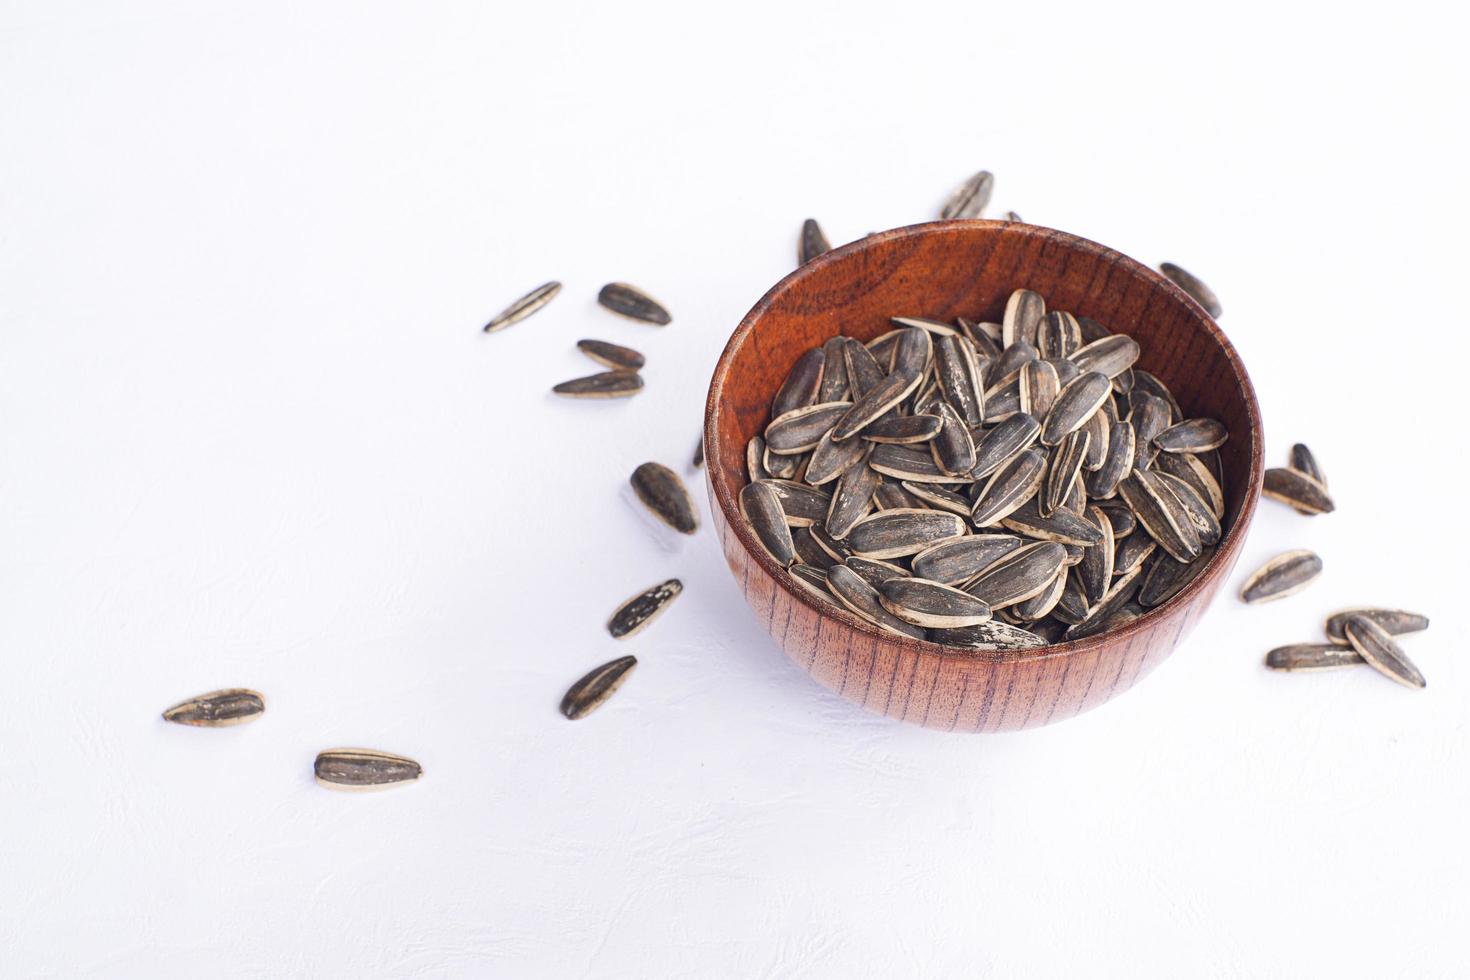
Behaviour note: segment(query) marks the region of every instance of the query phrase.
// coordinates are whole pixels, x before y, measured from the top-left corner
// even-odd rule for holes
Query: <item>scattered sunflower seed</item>
[[[319,753],[314,764],[315,777],[319,783],[332,789],[363,790],[379,789],[416,780],[422,775],[422,767],[414,760],[385,752],[363,749],[336,749]]]
[[[614,371],[637,371],[645,366],[645,358],[641,353],[628,347],[594,339],[584,339],[577,342],[578,349],[594,361]]]
[[[1273,670],[1286,671],[1310,671],[1362,665],[1366,662],[1358,653],[1349,647],[1332,644],[1315,644],[1309,643],[1283,646],[1270,650],[1265,657],[1265,665]]]
[[[637,467],[629,480],[639,500],[661,521],[680,533],[693,534],[697,530],[698,520],[692,501],[683,482],[675,472],[662,464],[648,462]]]
[[[803,265],[819,255],[829,251],[831,247],[816,219],[808,218],[803,223],[801,231],[798,252],[798,264]]]
[[[942,220],[959,219],[970,219],[980,217],[989,201],[993,189],[994,179],[990,172],[983,170],[973,175],[953,191],[941,210],[940,215]]]
[[[680,579],[670,579],[644,591],[622,603],[614,612],[606,627],[613,638],[626,638],[634,635],[645,628],[667,608],[682,591],[683,587]]]
[[[225,689],[207,693],[184,701],[169,708],[162,713],[163,719],[168,722],[199,727],[225,727],[250,721],[260,716],[265,709],[262,695],[252,690],[244,689]]]
[[[515,301],[489,321],[483,328],[484,333],[496,332],[514,324],[528,317],[549,303],[561,289],[561,282],[551,281],[538,287]]]
[[[570,720],[579,720],[594,711],[609,699],[628,677],[637,664],[636,656],[621,657],[595,668],[573,684],[563,697],[560,707],[561,713]]]
[[[770,556],[782,567],[789,567],[796,558],[795,547],[787,521],[776,493],[767,482],[747,484],[740,490],[739,501],[743,515]]]
[[[608,398],[627,397],[635,394],[643,389],[643,379],[637,372],[617,370],[605,372],[563,382],[554,386],[552,391],[557,394],[569,397],[586,398]]]
[[[1347,620],[1355,615],[1374,623],[1391,635],[1399,635],[1428,629],[1429,621],[1426,616],[1402,610],[1378,608],[1354,608],[1334,614],[1326,620],[1324,628],[1330,642],[1340,645],[1347,645],[1348,641],[1344,629]]]
[[[1313,515],[1333,512],[1335,506],[1324,485],[1304,472],[1289,468],[1270,468],[1265,471],[1262,492],[1264,496],[1287,504],[1302,513]]]
[[[625,283],[613,282],[602,287],[598,295],[598,303],[611,311],[629,318],[661,326],[669,324],[672,318],[666,309],[654,299],[635,287]]]
[[[1215,449],[1224,444],[1228,435],[1224,425],[1214,419],[1196,418],[1177,423],[1155,436],[1153,443],[1158,449],[1168,453],[1187,453],[1196,454]]]
[[[1160,266],[1160,271],[1194,299],[1211,317],[1218,318],[1222,313],[1222,308],[1214,292],[1199,279],[1184,269],[1172,263],[1164,262]]]
[[[1427,685],[1424,676],[1387,632],[1373,621],[1361,616],[1349,616],[1344,625],[1344,632],[1352,648],[1368,663],[1385,676],[1403,685],[1414,688],[1423,688]]]
[[[1274,557],[1249,577],[1242,586],[1240,596],[1243,601],[1251,603],[1280,599],[1299,592],[1316,579],[1322,570],[1322,561],[1316,554],[1308,550],[1293,550]]]

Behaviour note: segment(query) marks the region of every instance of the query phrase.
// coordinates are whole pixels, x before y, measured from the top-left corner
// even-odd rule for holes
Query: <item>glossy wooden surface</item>
[[[914,226],[878,234],[827,253],[783,279],[745,317],[722,354],[712,379],[706,411],[706,469],[715,527],[729,565],[753,611],[787,655],[827,688],[864,707],[904,721],[947,730],[996,731],[1039,726],[1078,714],[1128,689],[1171,653],[1203,613],[1236,562],[1261,490],[1263,437],[1258,404],[1243,364],[1215,323],[1177,287],[1142,264],[1087,240],[1037,226],[990,221],[949,221]],[[799,355],[839,332],[865,341],[887,330],[890,315],[999,321],[1007,296],[1021,286],[1041,292],[1049,306],[1089,316],[1140,341],[1140,365],[1170,386],[1186,414],[1218,418],[1231,434],[1221,453],[1227,484],[1226,533],[1211,564],[1176,598],[1114,633],[1031,651],[996,653],[962,651],[883,633],[847,611],[815,607],[765,553],[740,517],[736,496],[745,481],[744,446],[768,421],[770,400]]]

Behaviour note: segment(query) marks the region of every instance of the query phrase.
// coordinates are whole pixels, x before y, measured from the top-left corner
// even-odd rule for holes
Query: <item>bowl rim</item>
[[[727,525],[751,559],[757,562],[782,591],[822,619],[831,619],[913,654],[960,663],[1000,663],[1033,662],[1090,653],[1140,634],[1173,611],[1188,604],[1222,564],[1232,564],[1249,529],[1260,495],[1264,470],[1264,432],[1257,395],[1241,357],[1218,324],[1191,296],[1162,274],[1119,251],[1074,234],[1037,225],[989,219],[956,219],[918,223],[875,233],[828,251],[793,270],[768,289],[742,319],[721,351],[711,378],[705,408],[706,481]],[[1203,329],[1223,350],[1245,403],[1250,438],[1248,484],[1239,517],[1220,540],[1213,555],[1191,582],[1172,598],[1117,629],[1084,638],[1020,650],[978,650],[911,638],[883,630],[835,603],[819,607],[767,553],[745,521],[736,501],[713,472],[713,462],[723,458],[717,420],[723,405],[723,391],[733,357],[780,296],[822,268],[880,243],[939,233],[983,230],[1021,234],[1116,263],[1162,289],[1164,293],[1192,310]]]

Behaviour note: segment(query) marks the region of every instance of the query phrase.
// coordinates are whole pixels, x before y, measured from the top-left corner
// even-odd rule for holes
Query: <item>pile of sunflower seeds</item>
[[[1160,380],[1135,365],[1141,351],[1136,341],[1087,318],[1047,308],[1043,296],[1023,288],[1011,294],[1001,324],[893,317],[893,329],[866,343],[837,336],[800,357],[773,400],[770,423],[745,448],[749,482],[740,493],[741,511],[766,550],[809,595],[841,606],[891,633],[976,649],[1023,648],[1091,636],[1124,624],[1180,592],[1208,562],[1222,533],[1225,497],[1219,454],[1228,432],[1216,419],[1188,418]],[[960,190],[977,197],[989,192],[980,180]]]

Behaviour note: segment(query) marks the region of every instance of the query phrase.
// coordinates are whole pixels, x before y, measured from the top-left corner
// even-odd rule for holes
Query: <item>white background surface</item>
[[[1452,31],[1409,3],[1357,14],[1023,5],[702,5],[147,3],[0,3],[0,974],[9,977],[326,977],[1465,976],[1468,684],[1464,606],[1464,75]],[[742,603],[707,527],[679,551],[663,549],[622,495],[627,473],[647,458],[687,466],[709,370],[739,316],[791,265],[800,219],[816,215],[835,242],[932,217],[951,186],[982,165],[998,175],[993,207],[1196,271],[1214,286],[1261,397],[1273,463],[1304,438],[1323,459],[1341,509],[1312,521],[1265,502],[1235,580],[1280,548],[1315,547],[1328,571],[1300,597],[1249,611],[1225,595],[1179,653],[1134,691],[1089,715],[1045,730],[999,737],[943,736],[860,713],[788,666]],[[1273,677],[1260,664],[1269,646],[1315,639],[1324,612],[1362,601],[1422,608],[1435,626],[1406,644],[1431,681],[1414,693],[1364,671]],[[311,782],[312,756],[335,745],[380,746],[421,760],[422,783],[376,796],[333,794]],[[549,386],[593,369],[572,347],[581,336],[632,344],[648,354],[647,391],[629,403],[566,403]],[[165,726],[157,712],[179,698],[229,684],[262,689],[270,707],[259,723],[220,732]],[[631,650],[642,666],[604,711],[574,725],[555,711],[566,685],[593,665]],[[624,644],[605,636],[603,619],[628,594],[673,574],[688,590],[657,627]],[[641,283],[675,313],[664,331],[616,319],[593,302],[611,279]],[[553,276],[566,291],[535,319],[488,338],[478,327],[511,298]]]

